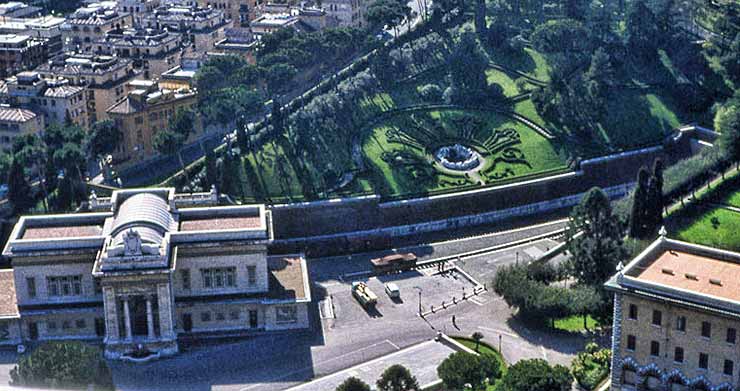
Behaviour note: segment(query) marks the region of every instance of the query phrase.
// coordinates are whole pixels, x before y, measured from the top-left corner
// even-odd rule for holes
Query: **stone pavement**
[[[385,369],[395,364],[400,364],[408,368],[417,379],[418,383],[422,386],[430,384],[438,380],[436,369],[441,362],[456,350],[445,344],[432,340],[415,345],[396,352],[315,380],[287,390],[290,391],[322,391],[333,390],[348,378],[352,376],[359,378],[374,388],[375,383]]]

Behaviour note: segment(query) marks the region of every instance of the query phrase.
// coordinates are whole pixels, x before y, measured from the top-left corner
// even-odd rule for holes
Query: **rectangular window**
[[[629,309],[629,319],[636,320],[637,320],[638,316],[638,309],[636,305],[634,304],[630,304]]]
[[[657,326],[661,326],[662,322],[662,312],[658,310],[653,310],[652,319],[652,324]]]
[[[231,320],[238,320],[239,318],[239,312],[237,311],[231,311],[229,316]]]
[[[55,321],[49,321],[48,320],[47,325],[48,330],[53,331],[55,331],[57,329],[57,325]]]
[[[704,321],[706,322],[702,322],[701,331],[701,336],[706,338],[710,338],[711,336],[711,324],[712,323]]]
[[[62,323],[62,329],[66,330],[71,328],[71,324],[69,320],[64,320]]]
[[[76,327],[79,329],[83,329],[86,327],[86,323],[85,319],[80,319],[76,320]]]
[[[633,335],[628,335],[627,338],[627,350],[634,351],[636,347],[636,337]]]
[[[220,312],[217,312],[215,317],[217,321],[221,321],[225,320],[225,316],[224,313]]]
[[[651,341],[651,345],[650,352],[651,356],[653,356],[658,357],[660,354],[660,346],[659,342],[655,341]]]
[[[736,342],[736,329],[734,328],[729,328],[727,329],[726,342],[730,344],[735,344]]]
[[[674,357],[674,362],[679,363],[683,363],[684,359],[684,352],[683,348],[679,347],[677,347],[675,348]]]
[[[207,288],[236,287],[236,271],[235,267],[230,267],[228,268],[220,268],[200,269],[203,277],[204,287]]]
[[[102,287],[101,282],[99,278],[93,278],[94,287],[94,291],[96,295],[98,295],[102,294]]]
[[[71,276],[49,277],[47,278],[48,296],[78,296],[82,294],[81,281],[81,276]]]
[[[709,359],[708,354],[704,353],[700,353],[699,356],[699,368],[704,369],[708,369],[708,363]]]
[[[202,312],[201,315],[201,321],[204,322],[210,322],[211,320],[211,313],[209,312]]]
[[[256,284],[256,266],[252,265],[248,265],[247,268],[248,279],[248,283],[251,287],[252,286]]]
[[[190,270],[188,269],[183,269],[179,271],[181,276],[182,288],[185,290],[189,290],[191,289],[190,276]]]
[[[297,308],[294,306],[277,306],[276,309],[276,323],[297,323]]]
[[[36,289],[35,278],[33,277],[27,277],[26,280],[28,296],[31,298],[35,298],[36,296]]]
[[[678,331],[685,332],[686,328],[686,317],[684,316],[678,316],[676,319],[676,330]]]
[[[734,361],[725,359],[724,362],[723,372],[725,375],[732,376],[734,371]]]

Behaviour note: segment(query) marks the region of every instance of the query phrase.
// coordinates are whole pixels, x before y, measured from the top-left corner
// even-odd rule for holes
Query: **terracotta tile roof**
[[[259,228],[262,220],[259,216],[251,216],[247,217],[222,217],[202,219],[188,220],[182,221],[180,224],[180,230],[183,231],[219,230],[238,229],[250,229]]]
[[[45,227],[32,227],[26,228],[22,236],[22,239],[46,239],[65,238],[98,236],[102,234],[102,227],[95,225],[81,225],[77,226]]]
[[[26,122],[33,119],[37,116],[34,112],[26,109],[6,107],[0,107],[0,121],[7,122],[16,122],[21,123]]]
[[[76,94],[85,89],[79,86],[75,86],[65,85],[66,86],[51,87],[46,89],[44,93],[44,97],[57,98],[65,98]]]
[[[651,263],[637,270],[636,278],[645,281],[655,283],[704,295],[708,295],[727,300],[740,301],[740,287],[737,283],[740,279],[740,264],[732,262],[679,251],[670,250],[664,252]]]
[[[16,291],[14,281],[14,274],[12,269],[0,271],[0,316],[7,317],[18,316],[19,314],[17,304]]]
[[[304,263],[301,258],[280,256],[268,257],[269,283],[269,297],[276,299],[306,299],[306,287],[304,286],[303,273]]]

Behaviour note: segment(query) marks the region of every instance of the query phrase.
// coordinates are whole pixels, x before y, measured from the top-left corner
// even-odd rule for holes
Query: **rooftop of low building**
[[[8,105],[0,104],[0,122],[4,122],[23,123],[32,120],[37,117],[36,113],[30,110],[16,107],[13,107]]]
[[[16,291],[14,281],[14,273],[12,269],[8,269],[0,271],[0,319],[5,318],[15,318],[19,317],[19,313],[17,303]]]

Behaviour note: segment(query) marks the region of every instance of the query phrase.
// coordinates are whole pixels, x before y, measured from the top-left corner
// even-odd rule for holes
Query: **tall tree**
[[[115,124],[112,120],[105,120],[94,123],[87,134],[86,143],[86,149],[90,156],[99,157],[113,152],[123,140],[123,133]]]
[[[394,30],[394,35],[398,37],[398,28],[406,17],[410,15],[411,10],[405,1],[401,0],[375,0],[367,7],[366,18],[369,23],[377,28],[382,28],[386,27]]]
[[[454,87],[458,89],[458,96],[463,97],[467,97],[471,100],[476,100],[486,95],[488,87],[487,77],[485,73],[489,65],[488,59],[479,44],[474,33],[468,31],[461,34],[460,39],[455,48],[448,61],[448,68]]]
[[[648,227],[647,233],[650,235],[655,235],[663,224],[663,210],[664,206],[663,187],[664,183],[663,176],[663,164],[661,159],[656,159],[654,162],[652,174],[650,178],[649,188],[647,202],[647,209],[646,211]]]
[[[335,391],[371,391],[370,386],[358,378],[353,376],[348,378],[342,383],[337,387]]]
[[[727,51],[720,57],[720,63],[724,69],[724,73],[729,80],[736,84],[734,85],[740,88],[740,31],[734,38]]]
[[[420,391],[420,388],[416,379],[406,367],[397,364],[391,366],[386,369],[376,383],[379,391]]]
[[[570,264],[573,274],[580,283],[591,286],[600,287],[615,271],[616,265],[626,257],[627,253],[622,241],[623,229],[619,220],[613,213],[609,200],[604,192],[598,188],[592,188],[583,198],[573,211],[568,225],[569,237],[569,249],[572,254]],[[581,236],[576,236],[576,232],[581,232]]]
[[[731,102],[726,104],[718,109],[714,121],[715,130],[720,133],[720,138],[719,142],[720,146],[731,160],[735,162],[740,162],[740,105]]]
[[[656,18],[652,10],[646,4],[644,0],[635,0],[631,5],[630,9],[627,15],[626,28],[627,44],[630,49],[634,51],[634,57],[651,61],[656,58],[659,39],[659,32]]]
[[[23,167],[17,159],[13,159],[10,168],[7,179],[8,191],[8,199],[13,207],[13,212],[15,215],[25,213],[36,204],[32,195],[31,187],[26,178]]]
[[[633,193],[632,205],[630,217],[629,233],[630,237],[641,239],[645,237],[647,229],[646,228],[646,207],[649,189],[649,173],[645,167],[641,167],[638,173],[637,184]]]

